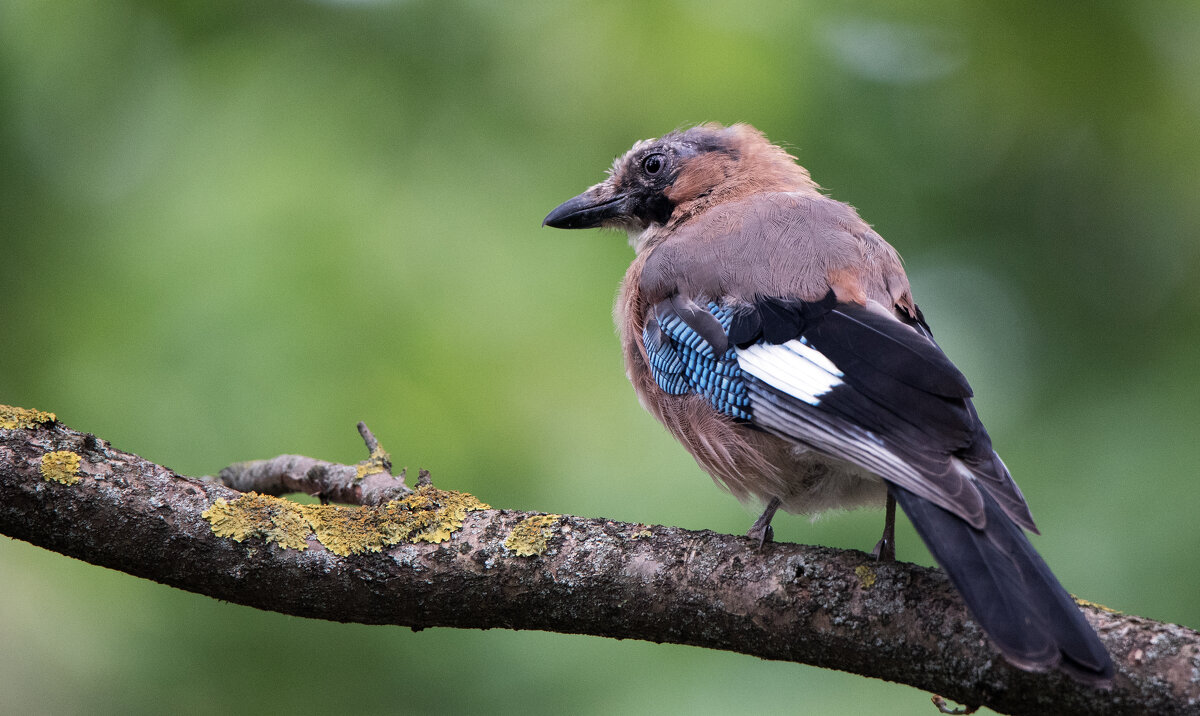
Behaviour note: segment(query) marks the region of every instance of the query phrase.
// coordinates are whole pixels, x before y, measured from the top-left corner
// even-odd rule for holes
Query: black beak
[[[567,229],[593,228],[601,225],[603,221],[626,215],[628,206],[628,197],[624,195],[606,196],[593,189],[571,199],[558,206],[544,219],[543,226]]]

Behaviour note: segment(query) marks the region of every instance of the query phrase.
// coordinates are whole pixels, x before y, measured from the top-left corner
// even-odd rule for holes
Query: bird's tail
[[[962,596],[970,612],[1008,661],[1025,670],[1039,672],[1058,668],[1081,682],[1106,687],[1114,675],[1113,663],[1099,639],[1074,602],[1032,546],[1021,527],[1012,522],[986,490],[980,490],[984,499],[986,523],[980,530],[950,512],[913,493],[893,485],[889,488],[933,555]]]

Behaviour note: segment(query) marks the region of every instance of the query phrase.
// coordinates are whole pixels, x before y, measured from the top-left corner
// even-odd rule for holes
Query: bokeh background
[[[625,381],[610,317],[611,298],[632,253],[620,234],[542,229],[548,210],[592,183],[634,141],[699,121],[748,121],[789,147],[835,197],[851,203],[905,256],[918,299],[944,346],[975,384],[980,410],[1044,531],[1034,541],[1070,591],[1121,610],[1200,627],[1200,531],[1196,449],[1200,436],[1200,6],[1189,0],[1126,0],[1082,6],[1036,2],[613,2],[202,2],[5,0],[0,18],[0,402],[54,411],[68,424],[187,474],[209,474],[234,461],[297,452],[347,462],[363,457],[354,422],[365,419],[402,466],[430,468],[441,486],[470,491],[494,505],[742,533],[755,515],[715,487],[637,403]],[[550,634],[383,628],[309,621],[226,604],[80,563],[3,537],[0,551],[0,711],[11,713],[223,712],[496,713],[930,713],[929,695],[901,686],[800,666],[690,648]],[[777,519],[777,539],[870,549],[879,534],[879,512]],[[928,564],[930,557],[905,523],[899,557]]]

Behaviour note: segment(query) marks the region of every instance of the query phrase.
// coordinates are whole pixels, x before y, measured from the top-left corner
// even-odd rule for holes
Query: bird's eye
[[[644,172],[649,175],[656,175],[661,171],[665,163],[663,154],[659,153],[655,153],[647,156],[642,160],[642,167]]]

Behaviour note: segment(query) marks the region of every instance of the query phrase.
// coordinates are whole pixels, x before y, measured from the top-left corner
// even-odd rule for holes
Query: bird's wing
[[[923,323],[906,324],[884,310],[837,300],[831,291],[823,300],[812,302],[761,297],[754,304],[725,305],[706,299],[693,300],[678,295],[654,306],[642,334],[653,376],[661,389],[672,394],[696,393],[705,396],[715,408],[730,417],[864,467],[893,484],[930,501],[980,528],[986,519],[980,488],[985,489],[1016,523],[1036,530],[1023,497],[996,454],[972,404],[970,385],[932,339]]]

